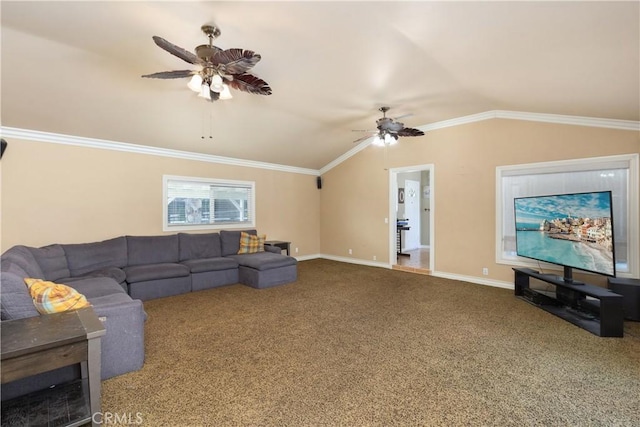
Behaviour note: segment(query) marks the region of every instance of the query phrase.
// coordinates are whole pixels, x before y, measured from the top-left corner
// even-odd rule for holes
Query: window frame
[[[182,231],[205,230],[235,229],[244,228],[256,228],[255,208],[256,200],[255,181],[247,181],[183,176],[167,175],[163,175],[162,216],[163,231],[173,231],[177,232]],[[226,223],[217,223],[182,225],[173,225],[169,224],[168,215],[169,206],[168,201],[169,181],[179,181],[187,183],[218,185],[247,188],[251,191],[248,200],[249,221]],[[213,206],[210,207],[211,217],[213,217]]]
[[[618,155],[547,162],[502,166],[496,167],[496,226],[495,257],[497,264],[502,264],[537,268],[540,263],[520,257],[505,257],[503,249],[504,225],[503,221],[505,209],[512,209],[513,200],[505,204],[503,197],[503,178],[508,176],[525,175],[534,175],[550,173],[566,173],[586,171],[593,171],[624,167],[628,170],[627,193],[627,220],[628,272],[618,272],[616,277],[635,278],[640,277],[640,219],[639,206],[640,202],[639,175],[639,154]],[[558,269],[559,267],[551,264],[543,263],[546,269]]]

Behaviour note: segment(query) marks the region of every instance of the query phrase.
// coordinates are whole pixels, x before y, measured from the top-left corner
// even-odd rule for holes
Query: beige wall
[[[291,240],[293,248],[299,247],[298,256],[321,254],[367,261],[389,262],[389,226],[384,221],[389,215],[389,168],[434,164],[434,174],[430,178],[434,204],[435,271],[481,278],[482,267],[490,267],[489,280],[512,281],[511,267],[495,264],[495,170],[497,166],[640,152],[639,132],[501,119],[495,119],[428,132],[424,137],[403,138],[400,143],[387,149],[370,146],[323,175],[323,189],[316,189],[315,176],[81,147],[13,139],[1,163],[1,241],[3,251],[15,244],[38,246],[54,243],[90,242],[125,234],[140,235],[162,234],[162,174],[256,181],[257,195],[257,229],[272,238]]]
[[[434,175],[431,180],[435,218],[435,264],[432,269],[439,272],[478,277],[507,282],[513,281],[513,273],[510,266],[495,264],[495,177],[497,166],[634,153],[640,152],[639,132],[501,119],[494,119],[432,131],[421,137],[400,139],[400,144],[387,148],[386,161],[383,148],[370,146],[326,173],[321,199],[321,251],[325,254],[348,257],[346,250],[349,246],[355,248],[352,257],[370,261],[375,254],[378,261],[389,262],[388,226],[383,219],[388,216],[389,181],[387,168],[393,168],[427,164],[434,164]],[[489,277],[482,277],[482,267],[489,267]]]
[[[97,241],[121,235],[146,235],[171,234],[162,232],[162,174],[252,181],[256,182],[256,225],[259,232],[266,233],[268,238],[292,241],[292,248],[299,247],[299,256],[318,254],[319,250],[319,228],[320,198],[314,176],[310,175],[228,165],[92,148],[19,140],[12,140],[1,162],[1,220],[2,229],[1,242],[3,251],[16,244],[39,246],[55,243],[75,243]]]

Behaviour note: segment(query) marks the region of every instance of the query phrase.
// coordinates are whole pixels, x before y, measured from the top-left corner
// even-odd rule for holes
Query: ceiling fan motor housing
[[[195,48],[195,52],[198,58],[204,61],[205,62],[210,62],[212,59],[214,55],[219,49],[209,45],[200,45]]]

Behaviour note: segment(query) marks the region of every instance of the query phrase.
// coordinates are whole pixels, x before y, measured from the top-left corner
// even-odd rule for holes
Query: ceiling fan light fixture
[[[384,140],[383,139],[380,134],[376,134],[372,142],[373,145],[378,146],[384,146],[385,144]]]
[[[198,96],[207,100],[211,100],[210,90],[210,86],[205,83],[204,82],[201,86],[199,95]]]
[[[224,84],[221,76],[217,74],[215,74],[211,77],[210,90],[218,93],[222,92]]]
[[[180,70],[166,71],[143,75],[143,78],[171,79],[180,78],[190,78],[187,86],[201,97],[210,101],[233,98],[225,82],[231,82],[235,89],[253,94],[266,95],[271,95],[272,91],[266,82],[248,71],[261,60],[261,56],[253,51],[239,48],[223,49],[213,45],[213,40],[220,35],[220,30],[214,25],[204,25],[200,28],[209,39],[209,44],[197,46],[195,50],[195,54],[158,36],[152,36],[153,40],[158,47],[190,64],[197,66],[199,70]]]
[[[384,144],[387,145],[392,145],[397,143],[397,136],[393,135],[389,133],[386,133],[384,136]]]
[[[222,90],[221,90],[219,99],[223,100],[232,99],[233,97],[227,84],[222,84]]]
[[[197,92],[201,92],[202,81],[202,77],[198,74],[194,74],[193,76],[187,85],[192,91]]]

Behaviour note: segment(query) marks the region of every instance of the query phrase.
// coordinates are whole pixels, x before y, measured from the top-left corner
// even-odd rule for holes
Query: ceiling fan
[[[197,70],[180,70],[159,72],[141,76],[147,78],[171,79],[192,77],[187,86],[201,97],[212,102],[219,99],[228,99],[232,97],[229,88],[260,95],[270,95],[272,91],[268,84],[263,80],[247,72],[261,59],[260,55],[250,50],[235,48],[223,50],[213,45],[213,40],[222,33],[216,25],[204,25],[200,28],[209,39],[209,43],[195,47],[195,54],[185,49],[175,45],[158,36],[152,36],[156,45],[175,56],[191,64],[199,66]]]
[[[358,139],[353,142],[360,142],[374,136],[373,144],[381,146],[396,144],[399,137],[412,136],[420,136],[424,135],[424,132],[418,129],[405,127],[403,123],[396,121],[398,118],[394,119],[386,116],[386,112],[390,110],[389,106],[384,106],[378,109],[383,113],[383,117],[376,121],[377,131],[374,135],[369,135]]]

